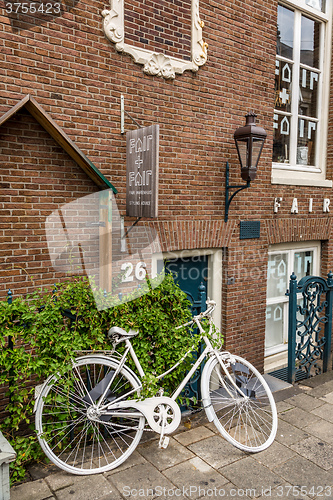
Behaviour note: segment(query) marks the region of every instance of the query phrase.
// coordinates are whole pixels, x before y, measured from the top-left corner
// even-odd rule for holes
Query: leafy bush
[[[1,430],[17,453],[17,459],[12,468],[12,481],[24,479],[26,465],[45,456],[39,446],[34,430],[34,386],[43,381],[52,373],[56,372],[72,358],[76,356],[76,351],[110,349],[106,333],[111,326],[138,329],[140,333],[131,341],[142,366],[147,375],[145,387],[146,395],[150,395],[156,391],[156,375],[165,371],[180,359],[198,340],[191,332],[185,329],[175,330],[175,326],[188,322],[191,316],[187,297],[174,282],[171,275],[167,275],[161,285],[140,298],[117,307],[102,311],[97,310],[88,280],[79,279],[58,284],[55,291],[51,290],[47,293],[37,292],[25,299],[17,298],[10,305],[6,301],[0,302],[0,325],[2,330],[0,360],[0,384],[10,387],[8,391],[9,402],[5,411],[7,415],[1,423]],[[163,387],[166,393],[170,393],[183,377],[191,361],[190,355],[181,366],[163,379]],[[8,336],[12,339],[13,348],[8,348]]]

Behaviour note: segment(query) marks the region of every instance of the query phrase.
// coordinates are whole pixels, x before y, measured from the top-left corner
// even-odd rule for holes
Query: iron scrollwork
[[[297,305],[296,336],[296,350],[295,354],[296,362],[296,379],[301,379],[322,373],[323,369],[323,359],[326,342],[324,326],[328,322],[329,318],[328,302],[326,299],[327,286],[322,282],[312,280],[304,285],[302,291],[302,304]]]

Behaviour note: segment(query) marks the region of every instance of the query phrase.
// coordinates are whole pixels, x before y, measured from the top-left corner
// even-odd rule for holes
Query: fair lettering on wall
[[[313,198],[310,198],[306,201],[299,202],[297,198],[293,198],[290,210],[290,214],[298,214],[300,209],[301,212],[313,213],[315,207]],[[323,213],[330,213],[330,198],[324,198],[322,202],[320,208]],[[280,208],[282,208],[284,204],[283,201],[284,201],[282,197],[275,197],[274,200],[274,213],[278,213]],[[286,204],[291,202],[287,201]],[[317,207],[318,209],[318,204]]]

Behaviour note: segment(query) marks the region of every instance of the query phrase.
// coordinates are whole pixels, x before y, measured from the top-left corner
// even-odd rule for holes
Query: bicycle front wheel
[[[213,421],[219,432],[234,446],[244,451],[253,453],[262,451],[269,447],[274,440],[277,429],[277,413],[274,398],[266,382],[262,376],[249,362],[238,356],[221,354],[225,369],[221,367],[218,359],[214,358],[205,367],[202,378],[202,397],[208,418]]]
[[[135,375],[124,366],[114,378],[118,365],[117,361],[104,357],[91,355],[77,359],[65,373],[52,376],[45,382],[38,400],[35,420],[38,439],[41,446],[47,457],[60,468],[67,472],[80,475],[96,474],[113,469],[125,461],[135,449],[141,438],[146,419],[135,411],[125,410],[132,414],[125,418],[123,410],[120,418],[105,414],[98,414],[95,403],[99,400],[106,390],[108,384],[112,381],[103,401],[105,405],[117,399],[125,400],[129,398],[137,398],[139,390],[139,382]]]

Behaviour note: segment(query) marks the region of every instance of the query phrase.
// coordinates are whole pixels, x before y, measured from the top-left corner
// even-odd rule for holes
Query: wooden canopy
[[[38,122],[84,171],[100,189],[112,189],[114,193],[118,193],[116,189],[103,175],[98,169],[74,143],[68,136],[43,109],[32,96],[28,94],[20,101],[0,118],[0,126],[17,113],[21,109],[25,107],[28,111]]]

